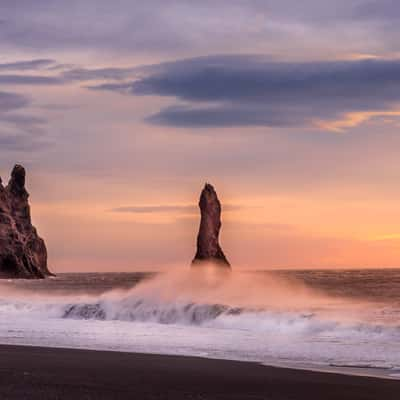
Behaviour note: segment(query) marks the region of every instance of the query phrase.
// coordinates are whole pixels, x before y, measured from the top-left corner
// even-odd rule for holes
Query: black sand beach
[[[400,395],[400,381],[295,370],[282,368],[266,367],[258,364],[187,357],[79,350],[29,347],[0,345],[0,400],[17,399],[139,399],[174,399],[218,400],[233,399],[296,399],[303,400],[356,399],[397,400]]]

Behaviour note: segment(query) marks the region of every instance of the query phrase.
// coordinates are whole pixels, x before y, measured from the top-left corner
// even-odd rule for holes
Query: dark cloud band
[[[128,82],[110,82],[92,87],[92,89],[122,92],[140,96],[151,95],[165,96],[177,99],[186,103],[163,109],[148,118],[150,122],[160,124],[191,127],[230,126],[290,126],[298,124],[304,125],[313,120],[336,118],[344,113],[383,110],[390,109],[400,102],[400,60],[373,60],[330,62],[286,63],[271,62],[262,57],[222,56],[220,57],[205,57],[161,64],[156,68],[151,65],[147,76]]]
[[[34,59],[36,60],[21,61],[8,63],[4,63],[0,64],[0,71],[7,70],[19,71],[32,70],[40,69],[44,68],[49,67],[55,63],[54,60],[50,59]]]
[[[10,74],[4,75],[0,75],[0,84],[15,85],[56,85],[64,83],[63,79],[55,76],[50,76],[28,75],[18,75]]]

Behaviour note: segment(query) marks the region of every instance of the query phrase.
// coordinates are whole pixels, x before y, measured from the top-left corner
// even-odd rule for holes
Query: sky
[[[400,146],[400,4],[394,0],[302,0],[202,0],[138,0],[1,0],[0,5],[0,175],[5,183],[15,162],[26,166],[33,220],[48,247],[50,268],[55,272],[161,270],[176,266],[188,266],[194,255],[199,219],[197,200],[205,181],[213,184],[223,205],[221,245],[234,268],[333,268],[400,267],[400,159],[397,153]]]

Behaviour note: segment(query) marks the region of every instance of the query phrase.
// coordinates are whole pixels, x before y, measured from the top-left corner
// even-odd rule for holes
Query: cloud
[[[45,134],[44,126],[48,121],[44,118],[35,115],[30,115],[26,113],[30,105],[30,100],[26,97],[19,94],[7,92],[0,92],[0,147],[2,151],[21,151],[28,152],[43,148],[47,143],[44,138]]]
[[[29,101],[26,97],[19,94],[4,92],[0,91],[0,116],[2,115],[1,114],[8,111],[22,108],[28,105]]]
[[[383,99],[375,99],[381,94],[384,100],[398,99],[398,86],[400,82],[400,60],[383,61],[377,60],[370,60],[335,62],[282,63],[259,60],[253,57],[249,59],[247,65],[241,65],[242,57],[238,58],[241,63],[235,64],[235,58],[230,57],[228,61],[216,64],[213,57],[208,60],[199,59],[198,63],[188,60],[166,65],[163,71],[149,76],[131,83],[130,87],[133,94],[171,96],[184,100],[196,101],[261,102],[272,103],[276,102],[295,103],[302,99],[321,101],[329,101],[333,98],[342,100],[348,103],[353,100],[359,100],[367,96],[369,102],[378,104]]]
[[[19,152],[30,152],[34,150],[40,150],[48,146],[47,142],[39,140],[28,135],[20,134],[14,135],[16,134],[10,134],[4,133],[0,131],[0,146],[2,150],[14,151]]]
[[[243,55],[238,54],[236,55],[227,55],[201,56],[193,58],[188,58],[178,61],[173,61],[147,65],[139,65],[132,67],[119,67],[97,68],[71,68],[64,73],[64,77],[68,79],[85,80],[98,80],[100,79],[109,80],[138,79],[147,76],[164,72],[167,68],[180,69],[184,70],[190,68],[196,68],[201,65],[223,66],[232,62],[238,67],[245,67],[249,62],[266,61],[271,61],[272,57],[265,55],[253,55],[249,54]],[[92,87],[93,89],[102,88],[118,89],[119,84],[109,83]],[[121,89],[125,89],[131,86],[125,82],[121,84]]]
[[[1,48],[9,48],[50,50],[81,49],[120,51],[144,51],[165,52],[181,47],[188,42],[175,26],[169,21],[169,13],[163,12],[163,1],[151,1],[146,3],[127,0],[119,0],[117,4],[104,0],[88,0],[83,3],[78,0],[65,1],[39,0],[34,2],[22,0],[17,3],[3,0],[0,4],[0,14],[3,22],[1,26],[0,35]]]
[[[64,80],[62,78],[54,76],[27,75],[1,74],[0,77],[0,84],[13,85],[55,85],[64,83]]]
[[[99,54],[107,52],[150,56],[156,54],[170,58],[190,54],[208,54],[238,50],[243,52],[260,51],[303,58],[306,53],[313,54],[315,49],[334,49],[348,53],[357,49],[363,53],[370,53],[376,33],[373,28],[363,29],[363,19],[354,17],[354,11],[363,0],[337,0],[333,3],[316,0],[303,0],[300,7],[291,0],[247,0],[213,1],[209,0],[195,1],[169,0],[167,9],[163,0],[149,0],[145,2],[136,0],[120,0],[113,2],[106,0],[67,1],[55,0],[22,0],[16,1],[2,0],[0,4],[0,48],[4,50],[45,50],[49,51],[84,50]],[[385,48],[385,42],[381,41],[381,48]],[[349,37],[353,40],[343,40]]]
[[[145,214],[160,213],[176,213],[174,212],[183,213],[190,213],[188,214],[198,213],[198,207],[194,205],[154,205],[150,206],[130,206],[118,207],[111,210],[112,212],[121,213]],[[223,206],[223,211],[233,211],[241,209],[242,207],[238,205],[233,205],[227,204]]]
[[[23,71],[28,70],[34,70],[41,69],[49,67],[55,63],[55,61],[50,59],[33,59],[35,60],[21,61],[14,62],[8,63],[0,63],[0,71],[5,70]]]
[[[37,110],[31,110],[32,102],[31,96],[28,96],[17,93],[0,91],[0,148],[4,151],[17,152],[29,152],[47,147],[50,143],[46,137],[46,130],[47,118],[42,117]],[[48,68],[56,65],[54,60],[48,59],[34,59],[30,60],[10,62],[0,64],[0,71],[10,71],[13,73],[0,73],[0,84],[4,86],[37,86],[56,85],[65,83],[67,81],[60,75],[54,74],[49,74]],[[24,73],[33,70],[36,74]],[[30,95],[35,92],[31,90]]]
[[[137,72],[137,67],[125,68],[109,67],[111,68],[69,68],[63,73],[63,77],[68,80],[84,81],[97,80],[120,80],[130,78]]]
[[[180,103],[163,109],[148,117],[148,121],[159,124],[188,127],[234,126],[278,126],[311,125],[322,120],[342,119],[347,113],[362,112],[373,112],[374,116],[389,109],[395,108],[400,100],[400,60],[366,60],[323,62],[278,62],[269,60],[261,56],[215,56],[190,59],[150,66],[146,76],[126,82],[109,82],[90,87],[91,89],[115,91],[140,96],[163,96],[177,99]]]
[[[159,125],[197,128],[201,127],[254,126],[265,126],[278,127],[298,125],[300,123],[304,124],[306,120],[305,116],[299,116],[296,118],[294,114],[282,110],[271,108],[269,109],[256,106],[221,105],[212,107],[199,107],[175,106],[166,108],[157,113],[146,118],[148,122]]]
[[[37,136],[44,134],[43,126],[48,122],[45,118],[30,115],[22,114],[6,113],[0,117],[0,121],[4,127],[5,123],[12,126],[25,134],[33,134]]]
[[[373,54],[385,55],[385,53],[392,54],[399,54],[400,50],[399,42],[400,28],[400,8],[397,0],[374,0],[370,1],[363,1],[356,5],[351,14],[349,21],[358,25],[362,24],[371,33],[371,40],[369,41],[375,49],[369,52]]]
[[[397,0],[374,0],[361,3],[355,7],[353,14],[355,17],[363,19],[389,21],[398,20],[400,17],[400,9],[399,4]]]

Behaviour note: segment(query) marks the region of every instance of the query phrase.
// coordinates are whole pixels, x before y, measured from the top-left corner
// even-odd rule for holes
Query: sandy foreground
[[[239,362],[188,357],[114,352],[0,345],[0,399],[139,399],[169,399],[173,400],[186,399],[206,400],[210,399],[305,399],[309,400],[350,399],[374,399],[379,400],[400,399],[400,381],[280,368],[262,366],[255,363]]]

